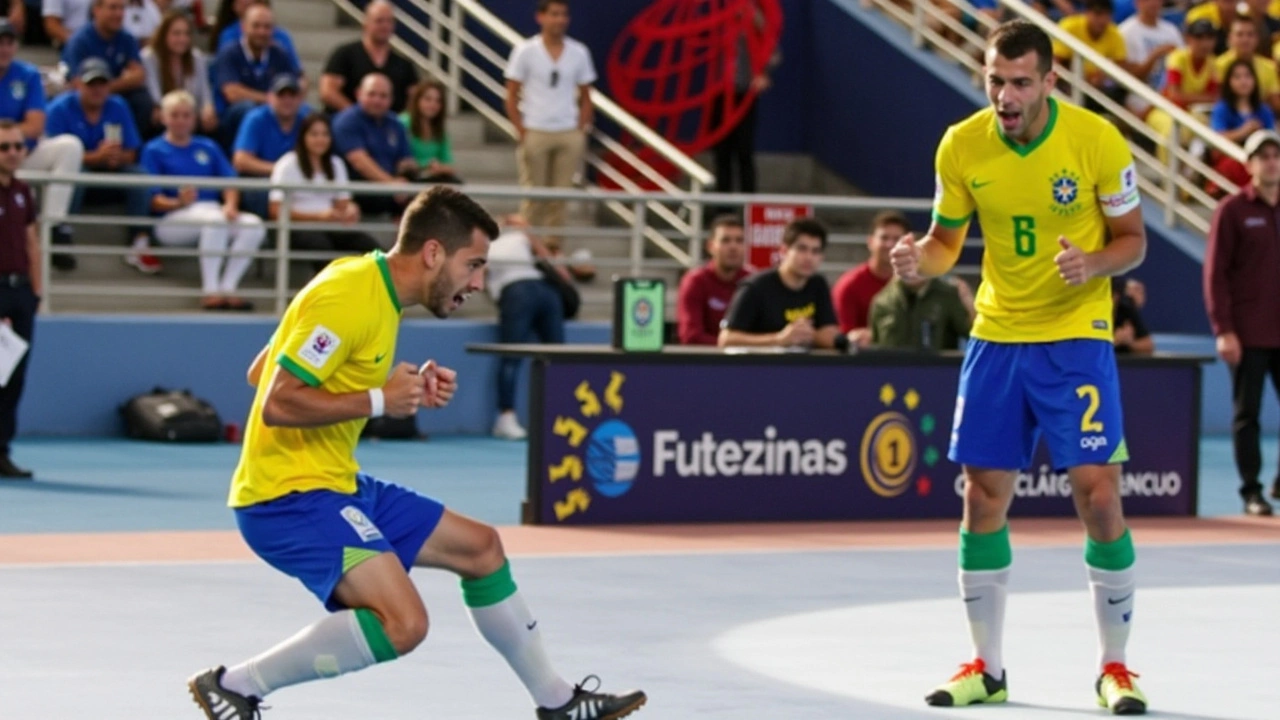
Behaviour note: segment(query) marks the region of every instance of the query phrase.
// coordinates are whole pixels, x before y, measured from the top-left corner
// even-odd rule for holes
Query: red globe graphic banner
[[[739,52],[744,50],[749,59],[753,77],[762,73],[779,43],[784,16],[778,0],[657,0],[629,23],[613,45],[605,68],[612,96],[624,108],[687,154],[697,154],[715,145],[739,123],[756,98],[754,89],[739,97],[735,90],[735,67]]]

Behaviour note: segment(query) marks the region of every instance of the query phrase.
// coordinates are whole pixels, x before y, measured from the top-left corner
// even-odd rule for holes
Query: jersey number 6
[[[1030,257],[1036,255],[1035,217],[1030,216],[1013,216],[1015,252],[1020,257]]]

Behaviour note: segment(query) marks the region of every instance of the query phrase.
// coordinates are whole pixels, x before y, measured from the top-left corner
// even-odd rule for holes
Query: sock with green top
[[[959,558],[960,566],[959,583],[966,610],[975,657],[983,661],[987,673],[998,679],[1003,678],[1002,634],[1012,553],[1008,525],[993,533],[973,533],[961,530]]]

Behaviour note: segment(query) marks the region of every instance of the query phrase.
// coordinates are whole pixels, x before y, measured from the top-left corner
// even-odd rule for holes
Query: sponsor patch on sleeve
[[[328,362],[342,341],[334,332],[321,325],[317,325],[298,353],[300,358],[315,368],[320,370]]]

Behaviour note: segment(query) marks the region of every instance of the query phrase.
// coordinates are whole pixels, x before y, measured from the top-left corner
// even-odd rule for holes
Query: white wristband
[[[382,389],[378,388],[368,390],[371,404],[371,411],[369,417],[376,418],[383,416],[385,412],[385,397]]]

